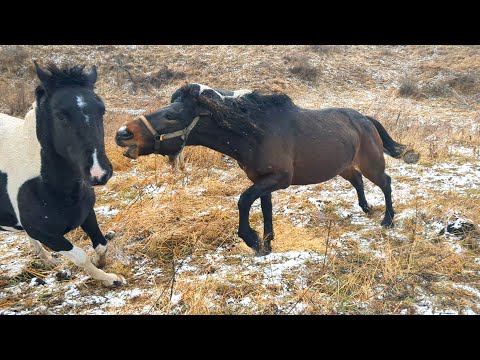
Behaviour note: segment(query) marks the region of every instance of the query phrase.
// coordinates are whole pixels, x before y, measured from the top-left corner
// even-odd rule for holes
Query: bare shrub
[[[337,53],[341,51],[341,46],[337,45],[310,45],[310,50],[316,53],[320,54],[324,54]]]
[[[152,74],[137,76],[135,80],[138,86],[143,87],[147,86],[152,86],[158,88],[168,84],[175,80],[183,79],[187,76],[184,72],[171,69],[164,65],[161,69],[156,72],[153,72]]]
[[[301,80],[314,83],[318,80],[319,72],[317,68],[311,64],[309,59],[305,56],[297,56],[293,57],[285,57],[286,60],[292,64],[288,69],[290,73]]]
[[[476,92],[476,88],[479,82],[478,80],[478,76],[474,76],[473,74],[461,74],[455,76],[448,81],[448,85],[456,90],[466,94],[473,92]]]
[[[18,82],[13,84],[0,83],[0,93],[2,93],[2,102],[0,108],[9,115],[17,117],[23,118],[34,101],[34,97],[33,84],[26,83],[22,82]]]
[[[413,78],[409,77],[405,77],[401,82],[398,91],[400,96],[405,97],[411,97],[415,96],[419,94],[419,88],[417,83]]]

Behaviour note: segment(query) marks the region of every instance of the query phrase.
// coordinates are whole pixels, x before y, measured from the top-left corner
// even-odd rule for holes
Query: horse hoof
[[[272,251],[270,242],[265,242],[264,245],[264,255],[267,255],[271,253]]]
[[[364,213],[368,214],[372,212],[373,208],[372,206],[368,205],[364,206],[361,206],[362,209]]]
[[[388,228],[392,228],[393,226],[393,219],[385,219],[381,222],[381,226]]]
[[[127,282],[123,276],[112,274],[108,274],[112,276],[112,278],[107,280],[104,280],[103,283],[105,286],[110,287],[120,287],[127,284]]]

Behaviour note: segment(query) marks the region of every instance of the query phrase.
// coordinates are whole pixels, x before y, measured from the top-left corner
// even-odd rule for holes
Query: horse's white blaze
[[[95,178],[100,178],[106,174],[106,172],[100,165],[98,161],[97,153],[97,149],[95,149],[93,154],[92,156],[93,160],[93,164],[90,171],[92,177]]]
[[[0,171],[7,174],[7,192],[13,207],[19,225],[21,225],[18,201],[18,193],[20,188],[26,181],[40,176],[41,172],[41,159],[40,155],[41,147],[36,134],[36,122],[35,109],[36,105],[34,102],[33,109],[28,112],[24,120],[4,114],[0,114],[0,134],[2,134],[2,138],[0,142]],[[22,144],[28,144],[28,146],[22,146]]]

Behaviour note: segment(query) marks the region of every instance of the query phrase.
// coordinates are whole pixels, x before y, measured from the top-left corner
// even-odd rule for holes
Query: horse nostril
[[[131,131],[126,128],[122,128],[118,130],[117,134],[117,138],[121,140],[128,140],[133,138],[134,136],[134,135]]]

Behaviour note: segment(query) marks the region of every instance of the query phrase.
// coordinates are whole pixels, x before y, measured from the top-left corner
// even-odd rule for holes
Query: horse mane
[[[85,65],[76,65],[72,66],[64,65],[60,68],[54,63],[49,63],[47,66],[47,70],[51,73],[50,84],[57,88],[71,86],[88,86],[93,87],[93,84],[84,71]]]
[[[235,133],[243,137],[248,136],[258,137],[264,134],[265,123],[270,118],[269,114],[279,111],[291,111],[297,109],[297,107],[287,94],[281,93],[264,94],[256,90],[251,93],[235,98],[231,97],[227,97],[220,99],[201,94],[197,98],[199,104],[207,108],[212,112],[212,116],[218,125]],[[181,90],[186,95],[191,94],[195,92],[191,84],[184,86]]]

